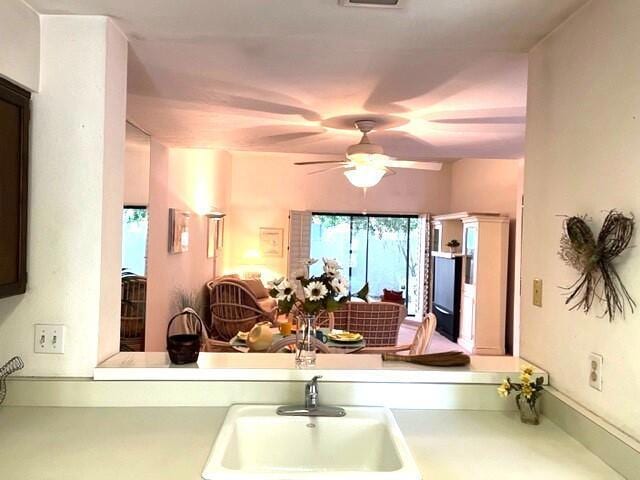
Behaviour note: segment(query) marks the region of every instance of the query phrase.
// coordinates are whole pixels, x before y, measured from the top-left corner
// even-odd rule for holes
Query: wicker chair
[[[318,319],[317,325],[343,330],[361,333],[365,339],[368,348],[373,347],[393,346],[397,344],[400,325],[406,316],[406,310],[403,305],[387,302],[374,302],[370,303],[360,302],[347,302],[341,309],[329,314],[322,314]]]
[[[395,353],[407,351],[409,355],[416,355],[426,353],[434,333],[437,322],[436,314],[430,313],[425,315],[422,322],[418,327],[412,343],[404,345],[384,346],[367,346],[356,353]]]
[[[242,280],[231,277],[223,277],[207,283],[210,301],[211,322],[214,332],[222,340],[227,341],[234,337],[239,331],[249,331],[257,322],[264,321],[276,322],[277,310],[275,302],[258,299]]]
[[[120,342],[120,351],[144,351],[146,304],[146,287],[147,281],[145,277],[134,275],[122,276],[121,285],[121,319]]]

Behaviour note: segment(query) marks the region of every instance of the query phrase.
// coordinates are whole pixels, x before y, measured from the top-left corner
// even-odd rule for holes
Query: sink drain
[[[316,428],[316,424],[312,423],[308,423],[306,426],[309,428]]]

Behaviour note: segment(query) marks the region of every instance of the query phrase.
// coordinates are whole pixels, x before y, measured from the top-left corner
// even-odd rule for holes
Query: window
[[[415,315],[418,309],[419,269],[419,232],[417,216],[370,215],[315,213],[312,215],[311,236],[311,258],[331,257],[336,259],[344,268],[344,274],[348,277],[353,293],[365,283],[369,283],[371,298],[381,299],[384,288],[403,292],[409,315]],[[322,266],[320,262],[311,267],[311,275],[321,274]]]
[[[147,236],[148,232],[148,212],[146,207],[130,206],[126,206],[123,210],[122,260],[122,270],[137,275],[146,277]]]

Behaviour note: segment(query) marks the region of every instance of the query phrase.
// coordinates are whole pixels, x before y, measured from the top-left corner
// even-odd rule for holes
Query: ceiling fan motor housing
[[[347,148],[346,156],[350,158],[355,155],[384,155],[384,150],[382,146],[371,143],[368,137],[367,133],[372,131],[375,128],[376,122],[372,120],[357,120],[354,125],[364,134],[358,144],[352,145]]]

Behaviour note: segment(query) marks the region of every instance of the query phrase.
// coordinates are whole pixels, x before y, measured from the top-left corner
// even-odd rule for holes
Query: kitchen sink
[[[307,479],[340,480],[344,479],[357,480],[420,480],[421,476],[391,411],[383,407],[345,407],[346,417],[316,417],[280,416],[276,414],[277,407],[272,405],[237,405],[230,407],[202,474],[204,480],[290,480]]]

